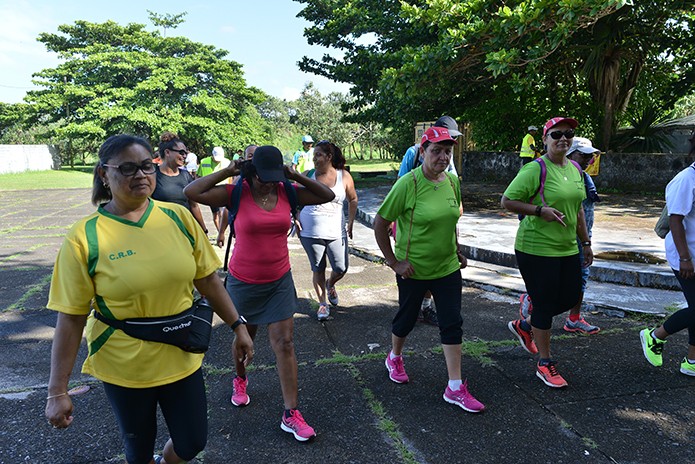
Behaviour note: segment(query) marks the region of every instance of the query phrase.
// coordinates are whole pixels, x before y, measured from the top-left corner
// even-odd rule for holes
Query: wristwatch
[[[246,325],[247,323],[246,319],[243,316],[239,316],[239,319],[231,325],[231,329],[234,331],[238,326],[243,324]]]

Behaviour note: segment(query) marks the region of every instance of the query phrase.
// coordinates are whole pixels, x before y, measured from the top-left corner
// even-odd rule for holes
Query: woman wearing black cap
[[[558,372],[550,352],[550,332],[553,317],[568,310],[576,305],[581,296],[581,265],[589,266],[594,260],[581,202],[586,198],[582,168],[568,159],[566,155],[571,146],[578,122],[571,118],[555,117],[546,122],[543,131],[543,139],[547,153],[536,162],[525,164],[505,191],[501,200],[502,207],[513,213],[525,215],[519,226],[514,247],[518,266],[533,304],[530,322],[525,319],[510,321],[507,326],[528,353],[540,355],[535,374],[547,385],[554,388],[567,387],[567,382]],[[583,257],[578,250],[577,237],[581,240]],[[546,168],[545,179],[542,174],[542,166]]]
[[[297,297],[290,269],[287,234],[291,224],[291,205],[282,181],[289,179],[301,185],[295,188],[299,206],[325,203],[334,199],[334,193],[327,187],[283,165],[282,153],[274,146],[257,147],[251,162],[236,161],[220,171],[198,179],[186,187],[185,193],[192,200],[212,206],[229,205],[233,189],[241,188],[242,192],[234,225],[236,241],[228,266],[227,289],[239,313],[246,318],[249,334],[254,338],[259,324],[267,324],[270,343],[275,354],[285,408],[280,427],[300,441],[306,441],[315,435],[314,429],[308,425],[297,408],[297,363],[293,342],[293,318],[297,305]],[[248,381],[243,363],[236,363],[236,376],[233,382],[232,403],[236,406],[245,406],[251,401],[246,392]],[[225,179],[241,174],[243,178],[242,184],[215,185]]]

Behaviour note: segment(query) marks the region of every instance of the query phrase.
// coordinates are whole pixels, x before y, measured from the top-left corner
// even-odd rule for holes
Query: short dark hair
[[[98,155],[99,160],[96,164],[93,171],[93,182],[91,200],[94,205],[98,205],[111,200],[112,196],[111,191],[104,184],[98,173],[98,168],[104,164],[107,164],[109,160],[115,157],[128,147],[132,145],[139,145],[145,148],[151,156],[152,152],[152,148],[148,141],[140,137],[128,134],[119,134],[110,137],[102,144],[99,150]]]
[[[423,150],[426,150],[428,146],[435,142],[433,142],[428,140],[421,144]],[[445,141],[437,142],[435,143],[440,143],[445,145],[449,144],[450,145],[455,145],[455,142],[452,140],[443,140]]]

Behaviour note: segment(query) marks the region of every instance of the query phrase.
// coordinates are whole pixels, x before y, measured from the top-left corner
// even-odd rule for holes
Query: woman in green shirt
[[[453,152],[454,139],[446,128],[430,127],[422,136],[420,151],[424,157],[423,164],[400,178],[393,186],[376,215],[374,233],[387,265],[395,271],[399,294],[399,309],[392,322],[392,349],[386,357],[385,363],[391,380],[397,383],[407,383],[409,379],[404,368],[402,353],[406,338],[416,323],[423,296],[429,290],[434,296],[442,345],[446,362],[449,381],[443,396],[444,400],[470,412],[481,412],[486,407],[469,393],[466,382],[462,381],[461,364],[462,322],[461,313],[461,294],[462,286],[460,268],[466,267],[466,259],[458,250],[456,225],[461,213],[461,198],[458,178],[446,171]],[[388,232],[393,221],[397,221],[397,239],[394,253]]]
[[[511,212],[526,216],[520,223],[515,242],[515,252],[518,266],[534,306],[529,321],[522,319],[508,322],[508,328],[518,339],[525,350],[532,354],[541,353],[535,374],[547,385],[556,388],[568,386],[566,380],[558,373],[550,353],[550,332],[553,317],[574,307],[579,300],[581,292],[581,266],[589,266],[593,260],[593,254],[585,221],[582,203],[586,196],[581,168],[573,163],[565,156],[571,145],[578,122],[572,118],[555,117],[546,123],[543,130],[543,140],[548,153],[536,162],[529,163],[523,167],[504,192],[501,202],[502,206]],[[575,237],[580,237],[582,243],[583,259],[579,255]],[[545,179],[542,174],[542,165],[546,170]]]

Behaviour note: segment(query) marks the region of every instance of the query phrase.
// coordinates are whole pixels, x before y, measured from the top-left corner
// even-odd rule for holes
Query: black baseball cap
[[[256,149],[253,158],[252,163],[256,169],[256,173],[262,182],[281,182],[286,180],[284,169],[283,158],[282,154],[279,149],[274,146],[261,146]]]

